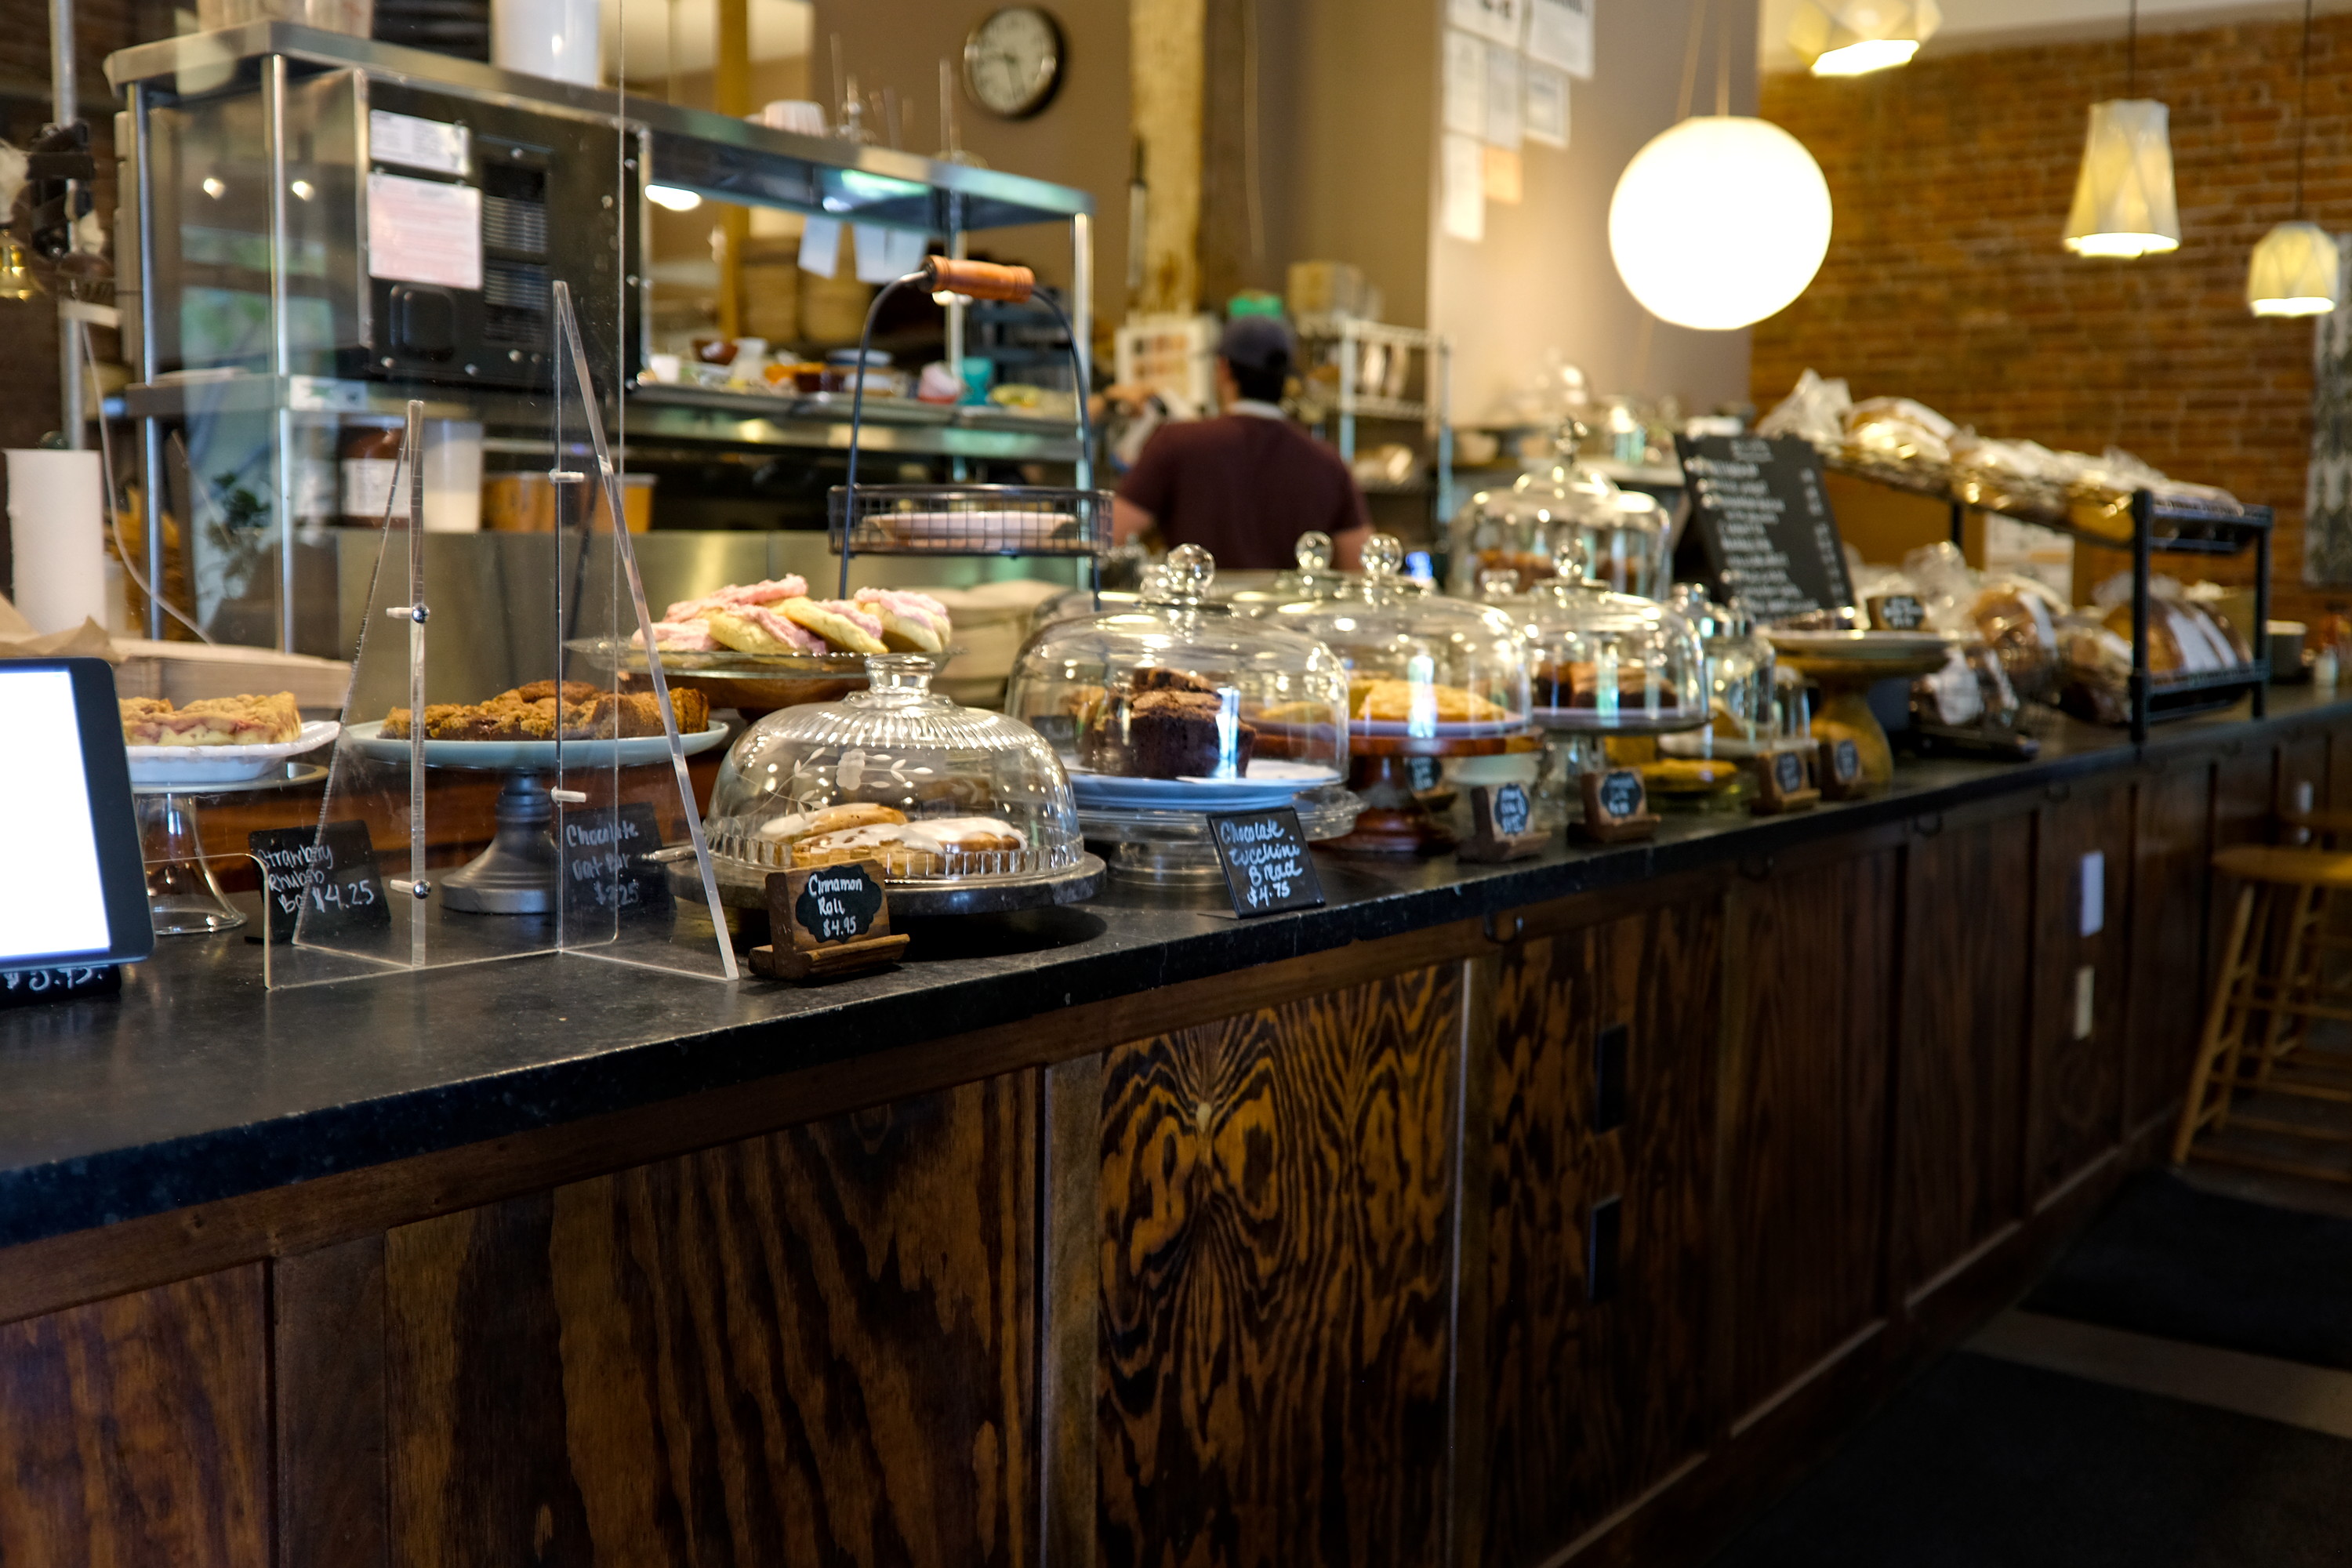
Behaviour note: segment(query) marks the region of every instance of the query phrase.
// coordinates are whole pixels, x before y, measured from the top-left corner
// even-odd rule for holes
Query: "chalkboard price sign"
[[[663,835],[656,811],[651,804],[631,804],[614,808],[567,811],[559,825],[559,847],[566,910],[583,915],[606,910],[625,913],[667,910],[669,897],[667,879],[660,866],[646,858],[663,848]]]
[[[792,898],[793,942],[796,946],[814,947],[889,933],[885,889],[873,874],[870,862],[853,862],[815,868],[798,879],[798,890]]]
[[[1677,437],[1677,449],[1694,505],[1690,525],[1701,546],[1708,573],[1753,616],[1766,622],[1852,604],[1842,544],[1823,489],[1819,456],[1810,444],[1796,438]]]
[[[1917,631],[1926,625],[1926,608],[1915,595],[1895,594],[1872,597],[1865,606],[1873,630]]]
[[[765,884],[772,942],[752,948],[749,957],[754,972],[776,980],[808,981],[843,976],[896,962],[911,943],[908,935],[891,932],[884,865],[871,858],[770,873]]]
[[[1245,919],[1287,910],[1320,907],[1326,900],[1295,808],[1285,807],[1268,811],[1210,814],[1206,819],[1236,916]]]
[[[1474,786],[1469,790],[1474,834],[1457,847],[1458,858],[1476,862],[1499,862],[1527,858],[1538,854],[1550,835],[1533,830],[1531,803],[1523,784],[1509,783]]]
[[[1849,736],[1821,741],[1819,747],[1819,781],[1821,792],[1826,799],[1840,800],[1857,798],[1866,794],[1869,788],[1857,742]]]
[[[1774,815],[1809,809],[1817,805],[1822,795],[1811,781],[1811,755],[1807,751],[1782,749],[1768,752],[1755,759],[1756,793],[1751,802],[1751,811],[1758,815]]]
[[[249,853],[262,864],[268,942],[289,943],[299,931],[306,941],[326,939],[354,931],[389,929],[392,918],[366,822],[352,820],[326,824],[322,827],[254,831],[248,837]]]
[[[0,971],[0,1008],[37,1005],[88,996],[119,994],[122,988],[121,967],[114,964],[101,964]]]
[[[1647,810],[1646,787],[1639,771],[1628,768],[1580,774],[1580,782],[1585,813],[1579,830],[1581,837],[1594,842],[1613,843],[1641,840],[1654,836],[1661,819]]]

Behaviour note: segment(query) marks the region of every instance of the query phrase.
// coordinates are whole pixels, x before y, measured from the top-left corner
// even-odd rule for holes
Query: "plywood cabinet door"
[[[2131,784],[2083,790],[2042,807],[2035,840],[2033,965],[2027,1130],[2027,1197],[2032,1204],[2048,1196],[2118,1144],[2124,1133],[2122,1096],[2128,1037],[2127,995],[2135,797]]]
[[[1463,992],[1458,966],[1421,970],[1121,1046],[1109,1052],[1103,1072],[1099,1182],[1103,1357],[1099,1382],[1097,1562],[1108,1564],[1382,1568],[1444,1561],[1454,1192],[1452,1120]]]
[[[393,1561],[409,1568],[518,1564],[1021,1564],[1034,1560],[1035,1079],[1015,1074],[396,1229],[386,1237],[383,1263]]]
[[[1491,1147],[1482,1208],[1487,1229],[1485,1562],[1507,1568],[1544,1562],[1688,1462],[1706,1443],[1706,1220],[1712,1188],[1716,1053],[1721,1016],[1722,914],[1718,897],[1516,943],[1501,958],[1492,1013]]]
[[[2033,819],[2023,814],[1946,826],[1915,835],[1906,851],[1903,955],[1896,1060],[1897,1127],[1894,1230],[1898,1282],[1908,1294],[1927,1289],[2022,1213],[2022,1133],[2033,880]]]
[[[0,1326],[0,1563],[10,1568],[91,1568],[167,1563],[176,1568],[248,1568],[269,1562],[266,1319],[262,1267],[257,1263]]]
[[[1888,1092],[1900,851],[1880,848],[1793,867],[1734,884],[1727,907],[1722,1236],[1717,1239],[1728,1299],[1720,1304],[1729,1365],[1723,1369],[1734,1428],[1832,1367],[1885,1314],[1883,1292]]]

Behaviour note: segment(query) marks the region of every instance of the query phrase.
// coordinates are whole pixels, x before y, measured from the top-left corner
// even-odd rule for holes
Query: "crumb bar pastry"
[[[199,700],[176,708],[168,699],[131,699],[119,702],[126,743],[132,746],[215,746],[277,744],[299,739],[302,722],[294,695],[288,690],[264,696],[249,695]]]

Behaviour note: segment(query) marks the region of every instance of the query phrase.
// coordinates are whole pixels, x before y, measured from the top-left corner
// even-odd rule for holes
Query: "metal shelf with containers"
[[[295,643],[297,532],[334,519],[336,443],[345,429],[391,423],[417,397],[432,418],[482,426],[482,450],[526,465],[552,453],[550,289],[560,279],[578,299],[604,416],[625,458],[801,453],[815,463],[845,454],[852,439],[849,394],[652,384],[655,188],[891,236],[911,266],[936,238],[957,255],[981,231],[1055,224],[1069,233],[1068,316],[1083,322],[1093,313],[1092,197],[1046,182],[491,68],[477,61],[278,22],[258,22],[137,46],[107,58],[108,78],[128,99],[121,124],[120,301],[132,383],[106,403],[109,414],[135,421],[148,559],[162,558],[166,523],[225,473],[239,474],[236,514],[274,574],[273,640]],[[1066,466],[1083,488],[1093,468],[1074,416],[869,396],[864,445],[962,476],[969,463]],[[441,200],[478,212],[478,268],[460,264],[444,283],[395,281],[377,248],[397,237],[381,220],[397,201],[431,209]],[[961,359],[965,308],[950,302],[943,326],[948,360]],[[1074,345],[1083,384],[1089,344]]]
[[[1370,321],[1343,313],[1303,314],[1296,321],[1304,387],[1297,413],[1307,424],[1324,430],[1351,470],[1357,466],[1363,423],[1417,425],[1429,451],[1417,458],[1412,474],[1401,479],[1358,478],[1367,494],[1432,494],[1432,534],[1454,510],[1454,458],[1451,416],[1451,340],[1441,334]]]

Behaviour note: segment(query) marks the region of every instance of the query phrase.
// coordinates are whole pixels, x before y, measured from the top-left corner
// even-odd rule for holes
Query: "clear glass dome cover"
[[[1299,537],[1295,549],[1296,565],[1276,574],[1268,586],[1245,588],[1219,595],[1242,614],[1255,616],[1266,615],[1286,604],[1339,597],[1349,593],[1360,579],[1333,566],[1334,542],[1328,533],[1311,530]]]
[[[1510,594],[1511,574],[1496,571],[1481,585],[1489,601],[1517,619],[1532,649],[1531,715],[1545,729],[1627,734],[1657,734],[1697,728],[1708,720],[1706,655],[1696,629],[1683,614],[1650,599],[1614,591],[1589,576],[1580,545],[1571,542],[1557,552],[1553,575],[1527,594]]]
[[[1592,576],[1619,592],[1654,598],[1663,596],[1669,576],[1670,521],[1654,499],[1642,492],[1624,490],[1578,458],[1587,427],[1571,420],[1561,427],[1556,457],[1524,472],[1508,489],[1476,492],[1455,514],[1448,530],[1449,592],[1463,598],[1478,596],[1485,574],[1500,570],[1513,574],[1516,592],[1524,593],[1554,575],[1557,553],[1568,543],[1582,544]]]
[[[1281,762],[1336,784],[1345,771],[1348,674],[1333,650],[1293,627],[1244,616],[1210,596],[1215,565],[1206,550],[1181,545],[1142,591],[1150,597],[1134,608],[1063,621],[1035,632],[1014,661],[1005,710],[1046,737],[1075,775],[1220,782],[1278,776],[1292,769],[1259,765]]]
[[[1345,597],[1284,605],[1270,619],[1324,643],[1348,666],[1350,731],[1359,736],[1437,742],[1517,733],[1529,724],[1528,645],[1513,616],[1498,606],[1428,594],[1399,574],[1404,552],[1396,537],[1380,533],[1366,543],[1362,582]]]
[[[764,878],[769,871],[856,858],[880,859],[892,883],[1025,879],[1068,872],[1079,868],[1084,853],[1071,787],[1053,748],[1035,731],[1000,714],[966,708],[929,689],[934,662],[917,655],[887,655],[867,659],[869,687],[836,701],[770,713],[735,742],[716,780],[704,826],[723,879]]]

